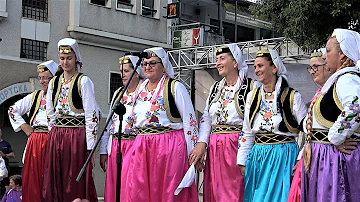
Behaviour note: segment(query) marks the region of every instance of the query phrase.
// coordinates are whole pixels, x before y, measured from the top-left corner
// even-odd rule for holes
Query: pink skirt
[[[294,174],[291,185],[288,197],[287,202],[300,202],[301,190],[301,177],[303,161],[302,158],[299,161]]]
[[[97,202],[97,196],[94,182],[92,174],[93,165],[93,161],[89,163],[80,181],[79,182],[75,181],[90,152],[87,149],[85,128],[64,128],[54,127],[49,133],[50,139],[47,148],[47,154],[45,158],[44,176],[42,194],[42,201],[47,202],[70,202],[77,198],[87,199],[91,202]]]
[[[22,194],[24,202],[40,201],[41,197],[41,193],[43,181],[44,165],[45,158],[46,154],[46,148],[49,138],[49,134],[45,132],[33,132],[30,136],[27,143],[24,164],[22,176],[23,177],[22,184]]]
[[[179,195],[175,196],[174,193],[186,172],[189,167],[186,143],[183,130],[178,130],[162,134],[140,135],[135,138],[129,157],[130,158],[127,177],[122,184],[121,202],[142,201],[169,201],[174,202],[183,201],[185,202],[198,201],[198,197],[195,182],[188,188],[184,188]]]
[[[113,138],[112,141],[111,152],[108,158],[106,174],[105,186],[104,197],[104,202],[115,202],[116,200],[116,194],[117,172],[117,167],[116,158],[118,150],[118,139]],[[121,176],[121,183],[125,180],[126,176],[127,178],[129,156],[128,153],[130,150],[134,140],[121,140],[122,163]],[[124,186],[121,184],[121,192],[122,192]]]
[[[244,176],[241,174],[240,167],[236,165],[238,147],[238,143],[239,133],[232,134],[211,134],[209,143],[208,148],[208,153],[205,166],[204,173],[204,201],[208,201],[241,202],[244,200]]]

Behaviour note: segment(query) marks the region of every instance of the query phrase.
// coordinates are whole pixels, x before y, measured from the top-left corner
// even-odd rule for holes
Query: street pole
[[[223,35],[223,25],[222,18],[223,12],[222,7],[223,5],[222,0],[220,0],[219,3],[219,14],[218,12],[219,16],[219,22],[220,20],[219,27],[219,33],[222,37]]]
[[[238,0],[236,0],[235,5],[235,44],[237,41],[237,12],[238,4]]]

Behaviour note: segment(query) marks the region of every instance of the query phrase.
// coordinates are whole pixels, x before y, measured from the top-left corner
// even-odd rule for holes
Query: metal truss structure
[[[194,75],[193,77],[194,70],[200,70],[210,68],[215,68],[216,61],[215,54],[215,50],[223,45],[212,45],[214,46],[192,47],[188,48],[178,49],[171,50],[167,52],[170,60],[174,68],[176,78],[185,85],[188,90],[193,89],[193,83]],[[275,38],[244,42],[236,43],[242,51],[246,59],[247,64],[249,65],[253,64],[256,57],[256,51],[264,49],[272,49],[277,50],[279,54],[284,63],[294,63],[301,62],[301,60],[307,60],[310,58],[308,53],[304,51],[295,43],[291,39],[283,37]]]

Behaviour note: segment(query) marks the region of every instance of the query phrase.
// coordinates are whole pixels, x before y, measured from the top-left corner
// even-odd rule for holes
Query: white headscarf
[[[77,67],[78,72],[80,72],[81,71],[82,61],[78,44],[76,40],[71,38],[63,38],[65,39],[61,39],[58,43],[58,52],[60,46],[71,46],[71,47],[75,53],[76,57]]]
[[[272,49],[270,50],[269,50],[272,60],[277,69],[277,76],[279,77],[283,77],[287,82],[288,80],[287,70],[280,57],[277,51]]]
[[[44,62],[38,65],[38,67],[44,66],[48,67],[47,68],[54,77],[56,72],[58,69],[58,64],[53,61],[54,60],[50,60],[45,62]],[[39,70],[38,71],[39,73]]]
[[[165,69],[166,74],[171,78],[174,78],[174,70],[172,65],[165,50],[161,47],[155,47],[153,48],[145,49],[144,52],[151,52],[155,53],[157,57],[159,57],[162,61],[162,63]]]
[[[275,102],[272,103],[272,108],[274,109],[278,109],[277,103],[276,101],[278,97],[278,96],[282,96],[280,94],[281,90],[281,86],[283,81],[283,78],[287,83],[288,81],[287,74],[287,70],[280,57],[277,51],[272,49],[270,50],[269,50],[272,60],[277,69],[277,73],[278,78],[275,85],[274,98]],[[261,90],[262,99],[265,103],[266,98],[265,97],[265,92],[262,85]]]
[[[355,63],[358,68],[360,68],[360,34],[357,32],[345,29],[335,29],[333,34],[336,38],[339,43],[340,43],[340,47],[343,53]]]
[[[236,61],[238,65],[239,76],[235,85],[235,93],[240,88],[247,76],[248,68],[248,67],[241,51],[237,44],[226,44],[225,47],[228,47],[233,57]],[[211,104],[217,101],[219,98],[221,94],[221,90],[222,90],[226,83],[226,81],[225,77],[220,80],[217,87],[217,89],[218,89],[216,93],[214,98],[212,100]]]
[[[130,55],[125,55],[127,56],[123,56],[129,58],[133,66],[134,69],[136,66],[137,61],[138,63],[139,57]],[[144,79],[145,78],[146,78],[144,74],[143,73],[141,65],[138,67],[137,67],[136,71],[139,76]]]
[[[238,46],[237,44],[229,44],[225,45],[228,46],[232,54],[232,55],[238,64],[238,69],[241,80],[243,80],[247,77],[248,67],[244,58],[242,52]]]
[[[343,53],[354,62],[356,66],[352,67],[348,67],[341,69],[337,71],[333,74],[330,77],[323,86],[321,92],[322,94],[326,94],[329,89],[337,80],[340,76],[348,72],[353,72],[360,73],[360,34],[354,31],[349,30],[345,29],[335,29],[332,35],[332,36],[336,35],[335,36],[340,45],[340,48]]]

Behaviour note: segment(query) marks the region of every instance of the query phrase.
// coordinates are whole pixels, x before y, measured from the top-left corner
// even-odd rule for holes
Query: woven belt
[[[238,125],[214,125],[212,126],[211,127],[211,134],[221,134],[234,133],[238,133],[242,131],[242,126],[240,125],[236,126]]]
[[[295,142],[295,137],[293,136],[289,136],[274,134],[256,134],[255,139],[255,144],[263,145],[266,144],[277,144],[288,143]]]
[[[42,132],[47,133],[48,131],[48,127],[46,126],[35,126],[34,128],[34,132]]]
[[[146,128],[139,128],[137,134],[138,135],[159,134],[161,134],[174,131],[174,129],[167,127],[148,127]]]
[[[134,135],[132,135],[122,134],[122,138],[120,139],[125,140],[135,140],[136,136]],[[114,133],[116,134],[112,134],[112,137],[115,139],[119,138],[118,137],[118,133]]]
[[[311,142],[326,144],[333,144],[329,141],[328,136],[328,130],[324,130],[318,129],[316,130],[312,130]],[[351,137],[349,137],[355,141],[360,142],[360,137],[355,135],[351,135]]]
[[[84,127],[85,125],[85,117],[77,117],[67,116],[63,116],[61,117],[57,117],[55,121],[55,126],[60,127]]]

